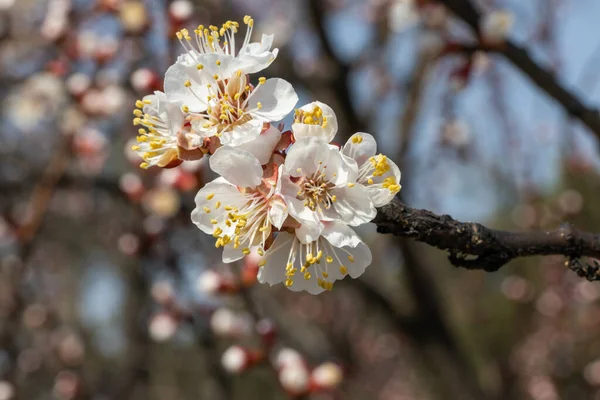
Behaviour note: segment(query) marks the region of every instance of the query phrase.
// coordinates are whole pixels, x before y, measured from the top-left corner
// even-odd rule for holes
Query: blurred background
[[[300,105],[317,99],[332,105],[340,122],[339,143],[358,130],[375,134],[381,150],[402,166],[402,198],[412,206],[513,230],[547,229],[569,220],[585,230],[600,231],[600,206],[593,197],[600,187],[597,139],[499,55],[460,50],[458,45],[475,43],[469,29],[433,0],[0,0],[0,400],[19,399],[169,400],[198,399],[536,399],[600,399],[600,288],[567,270],[561,257],[521,259],[493,274],[452,268],[441,251],[377,233],[373,225],[359,231],[373,251],[374,261],[361,280],[339,282],[333,291],[316,296],[255,284],[257,266],[251,259],[238,265],[221,265],[219,249],[189,221],[194,195],[211,176],[205,159],[170,170],[140,170],[138,158],[129,150],[136,131],[131,122],[134,100],[161,88],[164,72],[182,50],[174,32],[252,15],[256,21],[254,39],[271,32],[281,53],[265,74],[290,80],[300,95]],[[502,10],[514,21],[508,37],[529,48],[537,62],[557,73],[558,80],[591,104],[599,104],[600,4],[597,0],[482,0],[478,3],[486,13]]]

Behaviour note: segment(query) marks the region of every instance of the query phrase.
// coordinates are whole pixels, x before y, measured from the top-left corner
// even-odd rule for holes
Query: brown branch
[[[473,270],[496,271],[514,258],[539,255],[564,255],[570,259],[568,265],[589,280],[600,280],[600,275],[595,267],[579,265],[574,259],[584,256],[600,258],[600,235],[578,230],[569,224],[565,224],[556,230],[532,232],[509,232],[488,228],[478,223],[458,221],[447,215],[437,215],[430,211],[412,208],[398,201],[393,202],[380,208],[374,222],[378,227],[378,232],[392,234],[413,239],[450,252],[449,259],[453,265]]]
[[[518,69],[532,80],[536,85],[559,103],[569,115],[581,121],[594,133],[600,137],[600,113],[595,109],[589,107],[572,92],[568,90],[559,83],[555,75],[548,69],[541,66],[533,60],[526,49],[507,39],[503,46],[493,48],[503,55],[513,63]],[[481,18],[481,14],[473,5],[470,0],[439,0],[439,2],[445,5],[472,28],[475,32],[479,32],[479,22]]]

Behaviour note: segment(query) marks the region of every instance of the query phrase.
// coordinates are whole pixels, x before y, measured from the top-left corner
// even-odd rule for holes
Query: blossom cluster
[[[332,289],[334,282],[348,275],[355,278],[361,275],[372,259],[370,250],[352,228],[369,222],[376,216],[376,208],[390,202],[400,188],[400,170],[386,155],[377,154],[375,138],[367,133],[354,133],[343,147],[332,143],[338,127],[335,112],[327,105],[316,100],[295,110],[291,130],[283,131],[283,125],[275,125],[294,110],[299,98],[291,84],[283,79],[259,77],[256,81],[251,76],[267,67],[277,58],[278,49],[272,49],[273,36],[263,35],[260,42],[251,42],[254,19],[245,16],[246,35],[239,49],[235,42],[240,23],[228,21],[220,27],[200,25],[191,35],[185,28],[176,34],[185,51],[165,73],[164,92],[157,92],[136,102],[134,125],[140,126],[137,144],[132,148],[144,159],[141,168],[155,167],[172,168],[187,160],[195,160],[209,154],[209,167],[220,176],[203,187],[195,197],[196,207],[191,216],[193,222],[204,232],[216,238],[215,247],[223,249],[223,262],[231,263],[251,254],[259,259],[258,281],[272,285],[282,283],[291,290],[315,294]]]

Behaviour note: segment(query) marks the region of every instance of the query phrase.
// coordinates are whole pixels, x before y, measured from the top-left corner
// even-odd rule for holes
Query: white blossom
[[[373,136],[367,133],[357,133],[351,136],[342,149],[342,153],[354,161],[358,166],[358,175],[357,182],[364,186],[374,206],[379,207],[389,203],[400,190],[400,185],[401,173],[397,165],[383,154],[377,154],[377,145]]]
[[[288,207],[289,214],[308,228],[301,230],[303,235],[307,235],[308,240],[314,240],[320,233],[323,227],[322,221],[340,221],[353,226],[369,222],[375,217],[376,211],[367,191],[362,185],[357,185],[358,167],[352,160],[344,158],[337,147],[330,145],[315,137],[311,137],[298,140],[290,147],[283,165],[281,180],[281,193]]]
[[[239,146],[256,138],[262,130],[264,123],[283,119],[293,108],[298,101],[298,97],[290,83],[280,78],[265,79],[261,77],[257,86],[253,86],[246,75],[239,70],[231,75],[216,73],[212,75],[203,73],[205,64],[199,64],[193,69],[198,73],[193,80],[189,79],[190,75],[186,67],[176,64],[167,71],[165,79],[165,92],[171,101],[179,102],[185,112],[191,112],[192,131],[204,138],[217,136],[223,145]],[[221,63],[217,55],[206,55],[207,58],[218,58],[204,62],[217,64]],[[198,70],[202,66],[202,71]]]
[[[312,294],[318,294],[326,290],[331,290],[335,281],[343,278],[348,275],[355,279],[363,273],[372,260],[370,249],[351,228],[340,222],[323,222],[323,229],[321,234],[316,240],[308,242],[301,241],[297,235],[286,232],[280,232],[263,258],[262,267],[259,271],[258,278],[259,282],[274,285],[283,282],[291,291],[306,291]]]
[[[258,246],[257,252],[262,255],[273,228],[281,228],[288,214],[286,205],[277,193],[277,176],[263,178],[263,170],[258,159],[249,152],[231,147],[220,147],[210,159],[210,168],[222,176],[207,184],[195,197],[196,207],[191,216],[192,220],[203,232],[213,235],[216,239],[216,248],[223,247],[223,262],[229,263],[240,259],[249,254],[251,247]]]
[[[177,135],[183,130],[184,126],[185,116],[180,109],[179,105],[169,101],[164,93],[156,91],[153,95],[145,96],[143,99],[136,102],[138,109],[134,110],[135,119],[133,120],[134,125],[140,125],[144,127],[139,129],[137,140],[138,144],[131,148],[145,160],[139,167],[146,168],[153,166],[165,167],[178,160],[178,156]]]

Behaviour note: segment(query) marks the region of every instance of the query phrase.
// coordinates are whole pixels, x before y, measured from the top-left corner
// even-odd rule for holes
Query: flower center
[[[331,195],[330,190],[335,186],[327,180],[325,173],[316,172],[312,177],[302,177],[297,183],[300,188],[297,194],[297,198],[304,201],[304,206],[307,207],[313,211],[317,210],[321,211],[322,208],[329,209],[332,203],[336,201],[336,195]]]
[[[324,128],[327,126],[327,117],[323,116],[323,112],[321,108],[317,105],[315,105],[312,111],[308,111],[300,109],[295,109],[295,115],[294,122],[299,123],[311,125],[319,125]]]
[[[263,255],[265,244],[271,232],[272,226],[268,217],[268,199],[258,192],[246,193],[247,202],[240,207],[232,205],[225,205],[224,208],[227,212],[223,220],[212,219],[211,222],[215,227],[212,236],[216,238],[215,247],[223,247],[232,243],[235,250],[241,247],[244,255],[250,254],[250,247],[257,245],[261,246],[258,251],[259,255]],[[221,207],[221,203],[216,201],[213,208],[217,209]],[[205,207],[204,211],[209,214],[211,210],[209,207]],[[207,197],[212,197],[211,193]]]

